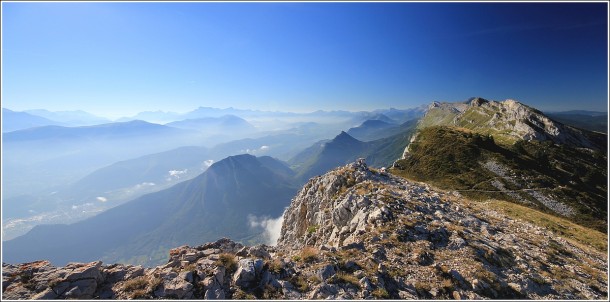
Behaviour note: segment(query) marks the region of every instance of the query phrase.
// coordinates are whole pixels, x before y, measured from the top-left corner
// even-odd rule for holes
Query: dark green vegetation
[[[511,146],[496,144],[492,136],[478,134],[462,128],[435,126],[420,130],[417,138],[409,147],[409,157],[396,161],[393,173],[415,180],[429,182],[441,188],[455,190],[468,197],[481,200],[490,198],[507,200],[526,205],[554,215],[563,215],[574,222],[604,232],[607,228],[607,156],[605,151],[594,151],[587,149],[569,147],[564,145],[555,145],[550,142],[520,141]],[[564,204],[575,210],[573,215],[562,213],[547,204]],[[548,197],[541,199],[540,194]],[[548,201],[546,205],[541,200]]]
[[[314,176],[323,174],[332,169],[337,167],[354,161],[358,158],[365,158],[367,163],[374,167],[390,166],[397,158],[400,158],[415,128],[417,120],[412,120],[400,126],[402,130],[400,133],[387,137],[368,142],[363,142],[358,140],[343,132],[332,140],[320,142],[302,152],[289,161],[289,163],[297,173],[297,178],[303,183]]]
[[[37,226],[24,236],[3,243],[3,261],[11,263],[47,259],[54,263],[63,265],[72,261],[85,262],[101,259],[107,262],[132,263],[156,265],[166,260],[168,249],[186,244],[194,245],[204,242],[216,240],[223,236],[245,241],[260,234],[261,230],[250,228],[248,220],[249,215],[279,217],[298,189],[293,180],[293,172],[281,162],[268,157],[257,158],[250,155],[241,155],[227,158],[211,166],[206,172],[191,180],[180,183],[168,189],[144,196],[106,211],[96,216],[71,225],[51,225]]]

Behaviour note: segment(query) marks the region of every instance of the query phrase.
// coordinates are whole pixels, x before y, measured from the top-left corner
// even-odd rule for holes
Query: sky
[[[436,101],[462,101],[475,96],[495,100],[514,99],[544,111],[581,110],[608,111],[608,5],[604,3],[222,3],[34,2],[28,3],[2,2],[2,106],[17,111],[42,108],[53,111],[78,109],[113,118],[154,110],[186,112],[201,106],[208,107],[303,112],[322,110],[369,110],[381,108],[410,108]]]

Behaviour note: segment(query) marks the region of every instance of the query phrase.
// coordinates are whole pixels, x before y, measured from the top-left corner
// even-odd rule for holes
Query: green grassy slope
[[[458,190],[465,196],[476,199],[503,199],[526,205],[556,215],[561,215],[539,200],[570,207],[574,213],[565,216],[572,221],[604,232],[607,228],[607,155],[603,152],[557,145],[547,142],[534,142],[520,141],[511,146],[496,144],[492,136],[475,133],[462,128],[437,126],[421,129],[418,136],[409,148],[410,156],[395,163],[394,173],[415,180],[428,182],[445,189]]]

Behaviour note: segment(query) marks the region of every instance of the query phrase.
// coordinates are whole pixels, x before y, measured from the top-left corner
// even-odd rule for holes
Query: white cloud
[[[214,162],[215,161],[210,159],[205,161],[202,164],[202,168],[205,169],[206,169],[211,166]]]
[[[142,182],[144,183],[137,184],[125,190],[126,193],[131,194],[140,190],[145,190],[156,185],[155,183],[151,182]],[[168,181],[170,180],[169,178]]]
[[[185,170],[172,170],[168,171],[169,176],[167,178],[166,176],[166,181],[170,181],[179,179],[183,176],[182,175],[187,173],[188,171],[188,169],[183,169]]]
[[[269,146],[265,145],[264,145],[259,148],[249,149],[243,149],[238,153],[242,153],[255,154],[259,152],[263,152],[269,150],[270,148]]]
[[[155,186],[155,183],[151,182],[143,182],[143,183],[135,185],[133,189],[138,190],[142,188],[147,187]]]
[[[100,196],[101,197],[97,197],[96,199],[101,202],[106,202],[107,200],[107,198]]]
[[[183,174],[186,174],[188,171],[188,169],[183,169],[185,170],[172,170],[168,171],[169,175],[176,178],[181,178],[179,177]]]
[[[276,218],[263,217],[259,217],[252,215],[248,215],[248,223],[251,228],[264,228],[264,235],[267,245],[276,245],[278,238],[279,240],[282,225],[283,221],[283,213],[280,217]]]

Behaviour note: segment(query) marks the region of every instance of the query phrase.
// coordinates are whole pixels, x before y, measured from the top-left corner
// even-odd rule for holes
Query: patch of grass
[[[419,292],[426,292],[431,290],[432,288],[430,284],[431,283],[419,281],[414,284],[415,289]]]
[[[292,277],[287,281],[291,282],[300,292],[306,292],[309,288],[308,282],[307,281],[304,276],[299,274]]]
[[[58,278],[56,278],[52,280],[48,283],[48,287],[52,289],[53,288],[59,284],[59,283],[63,282],[63,280]]]
[[[454,288],[452,280],[448,278],[446,278],[441,281],[441,288],[442,288],[447,291],[452,290]]]
[[[195,263],[191,263],[189,264],[183,268],[183,271],[195,271],[197,269],[197,265]]]
[[[215,262],[215,265],[219,266],[223,266],[225,267],[227,271],[233,271],[237,269],[237,262],[235,258],[235,255],[230,253],[223,253],[219,255],[219,259]]]
[[[283,262],[279,259],[276,258],[271,261],[268,261],[266,264],[269,272],[276,274],[280,274],[284,266]]]
[[[148,292],[144,289],[138,289],[136,290],[130,291],[129,294],[128,293],[130,299],[143,299],[148,298]]]
[[[446,225],[447,230],[451,232],[455,232],[459,235],[463,234],[464,232],[464,227],[459,225],[456,223],[450,223]]]
[[[150,280],[148,287],[149,291],[154,291],[163,281],[162,279],[158,277],[154,277],[154,278]]]
[[[497,277],[493,272],[486,270],[486,268],[482,266],[480,266],[480,268],[475,271],[474,275],[476,279],[483,280],[489,283],[488,281],[493,282],[497,279]]]
[[[31,282],[33,278],[33,273],[29,270],[25,270],[19,273],[19,278],[22,283],[26,284]]]
[[[125,281],[123,285],[123,290],[125,291],[129,291],[142,290],[146,288],[148,284],[148,279],[144,276],[140,276],[126,281]]]
[[[315,233],[319,228],[319,226],[317,225],[312,225],[307,228],[307,233],[310,234]]]
[[[302,250],[300,255],[302,260],[307,263],[311,263],[317,260],[318,258],[319,251],[316,248],[307,246],[309,247],[306,247]]]
[[[262,295],[260,295],[262,299],[267,300],[279,300],[283,299],[283,293],[281,289],[276,288],[270,284],[266,284],[261,290],[262,290]]]
[[[550,230],[568,240],[597,249],[598,251],[606,253],[608,250],[608,235],[592,229],[587,228],[562,218],[534,210],[530,208],[505,201],[492,200],[484,205],[493,209],[498,210],[511,217],[527,221]]]
[[[235,292],[233,294],[232,298],[236,300],[255,300],[256,298],[256,296],[254,294],[248,293],[239,288],[237,288]]]
[[[481,253],[484,259],[488,261],[488,262],[501,268],[508,268],[512,267],[515,263],[515,258],[513,254],[508,250],[500,247],[496,249],[486,248]]]
[[[322,281],[319,277],[315,275],[312,275],[307,278],[308,281],[314,284],[318,284]]]
[[[35,283],[34,281],[33,283],[33,272],[30,270],[25,270],[19,273],[19,277],[24,287],[31,290],[34,290],[36,286]]]
[[[353,286],[357,288],[360,288],[360,284],[358,278],[355,276],[351,274],[344,272],[338,272],[333,278],[333,283],[339,283],[348,284]]]
[[[385,288],[378,287],[371,293],[375,298],[380,299],[388,299],[391,297]]]
[[[540,285],[544,285],[548,284],[543,278],[536,276],[530,276],[530,279],[536,283]]]

